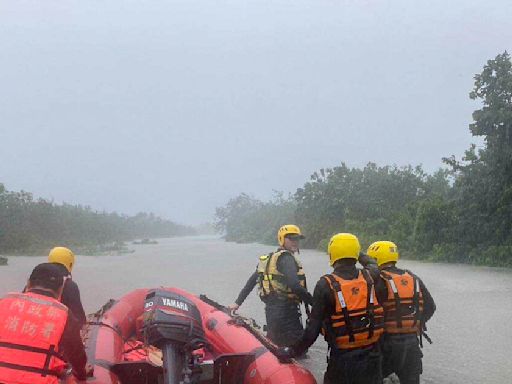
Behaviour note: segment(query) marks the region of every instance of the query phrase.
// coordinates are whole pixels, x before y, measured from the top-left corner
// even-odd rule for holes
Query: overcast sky
[[[359,167],[372,160],[380,164],[422,164],[429,172],[440,166],[442,156],[459,155],[476,139],[471,137],[467,126],[477,105],[468,98],[474,78],[487,60],[512,47],[511,0],[393,1],[250,0],[108,1],[0,0],[0,181],[10,190],[24,189],[42,197],[131,214],[146,210],[191,225],[212,219],[214,209],[242,191],[266,200],[274,190],[293,191],[304,183],[315,170],[344,162]]]

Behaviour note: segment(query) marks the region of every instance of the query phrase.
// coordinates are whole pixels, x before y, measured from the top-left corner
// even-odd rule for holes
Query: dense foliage
[[[72,246],[83,246],[105,244],[116,241],[128,240],[138,237],[161,237],[191,234],[193,229],[157,217],[152,214],[140,213],[132,217],[120,215],[116,213],[97,212],[88,207],[77,206],[66,204],[59,205],[43,199],[35,200],[31,193],[7,191],[4,186],[0,183],[0,253],[40,252],[57,244]]]
[[[328,238],[334,233],[342,231],[356,233],[365,245],[376,240],[388,239],[396,241],[404,253],[411,257],[438,260],[512,266],[512,61],[506,52],[487,62],[481,74],[475,75],[475,86],[469,97],[482,102],[482,108],[475,111],[470,129],[472,135],[484,137],[485,146],[478,150],[472,145],[460,162],[453,156],[443,159],[449,169],[440,169],[433,174],[427,174],[419,167],[378,166],[372,162],[362,169],[347,167],[344,163],[331,169],[321,169],[292,196],[263,203],[244,194],[230,200],[226,206],[217,209],[217,228],[224,232],[227,240],[274,242],[275,233],[280,225],[291,222],[299,224],[307,236],[306,246],[324,249]]]
[[[223,207],[216,209],[216,228],[220,231],[225,232],[225,237],[227,241],[247,242],[261,242],[271,244],[275,242],[276,236],[276,231],[283,222],[293,222],[295,217],[295,203],[289,198],[284,199],[282,195],[277,194],[273,200],[268,202],[261,202],[243,193],[232,199]]]

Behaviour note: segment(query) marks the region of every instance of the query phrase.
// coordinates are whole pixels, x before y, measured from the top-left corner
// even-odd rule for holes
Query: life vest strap
[[[370,323],[369,324],[368,335],[368,339],[372,338],[374,334],[375,324],[374,306],[375,298],[374,284],[373,280],[367,271],[363,269],[362,274],[367,284],[367,309]]]
[[[336,278],[330,274],[326,275],[329,280],[336,294],[336,298],[337,298],[340,304],[344,318],[347,333],[349,337],[349,342],[354,342],[355,338],[350,317],[349,312],[347,308],[346,302],[343,296],[342,288]]]
[[[414,316],[414,323],[412,324],[416,325],[419,322],[420,318],[420,312],[419,297],[420,289],[419,284],[419,280],[415,275],[408,271],[405,272],[409,273],[413,278],[413,284],[414,288],[413,299],[414,311],[415,309]]]
[[[3,362],[0,361],[0,367],[2,367],[15,370],[19,370],[33,373],[37,373],[44,377],[49,375],[59,377],[60,373],[54,370],[47,369],[41,368],[37,368],[35,367],[22,365]]]
[[[337,337],[346,336],[346,328],[345,323],[343,323],[344,325],[333,327],[335,333]],[[369,331],[369,322],[367,327],[365,324],[362,328],[356,329],[352,331],[354,335],[361,333],[365,333]],[[385,326],[382,324],[378,325],[374,325],[374,330],[378,330],[383,328]],[[369,318],[368,321],[370,321]],[[336,324],[338,323],[333,323]]]
[[[269,281],[269,285],[270,291],[269,293],[271,293],[275,292],[275,290],[271,281],[270,280],[273,280],[270,277],[269,271],[272,260],[272,258],[277,254],[273,253],[270,253],[269,256],[265,269],[265,275]]]
[[[65,361],[61,355],[55,350],[55,345],[51,345],[49,349],[40,348],[31,346],[11,343],[5,342],[0,342],[0,347],[11,349],[15,349],[25,351],[42,354],[46,355],[45,362],[43,368],[40,368],[9,363],[4,362],[0,361],[0,367],[2,366],[7,368],[28,371],[28,372],[39,373],[44,377],[48,375],[60,376],[57,372],[49,369],[52,357],[56,357],[62,361]]]
[[[10,343],[6,342],[0,342],[0,347],[25,351],[44,354],[49,356],[52,357],[56,357],[62,360],[64,360],[62,356],[56,351],[55,350],[55,346],[51,345],[49,349],[40,348],[26,345]]]
[[[398,328],[402,328],[402,321],[401,300],[396,285],[392,277],[386,273],[381,274],[388,282],[388,283],[392,290],[396,309],[396,318],[397,326]]]

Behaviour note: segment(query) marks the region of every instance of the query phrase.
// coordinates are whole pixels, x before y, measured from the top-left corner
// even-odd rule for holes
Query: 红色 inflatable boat
[[[90,316],[83,336],[89,361],[94,367],[94,375],[86,381],[90,384],[178,384],[182,383],[221,384],[316,384],[313,375],[294,361],[281,362],[274,354],[275,346],[242,317],[231,316],[225,308],[204,296],[198,297],[177,288],[159,288],[155,289],[136,289],[116,301],[111,301],[95,314]],[[72,384],[74,379],[68,378],[65,383]]]

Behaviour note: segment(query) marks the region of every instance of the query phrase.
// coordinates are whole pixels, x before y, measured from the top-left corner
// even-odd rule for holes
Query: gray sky
[[[487,60],[512,47],[511,0],[391,1],[248,0],[118,1],[26,1],[0,0],[0,180],[11,190],[25,189],[43,197],[131,214],[140,211],[150,211],[187,224],[210,220],[215,208],[243,190],[265,200],[274,190],[293,191],[304,183],[315,170],[344,162],[357,167],[371,160],[382,164],[422,164],[429,172],[441,165],[441,156],[461,155],[473,139],[467,127],[476,104],[467,98],[474,79]]]

